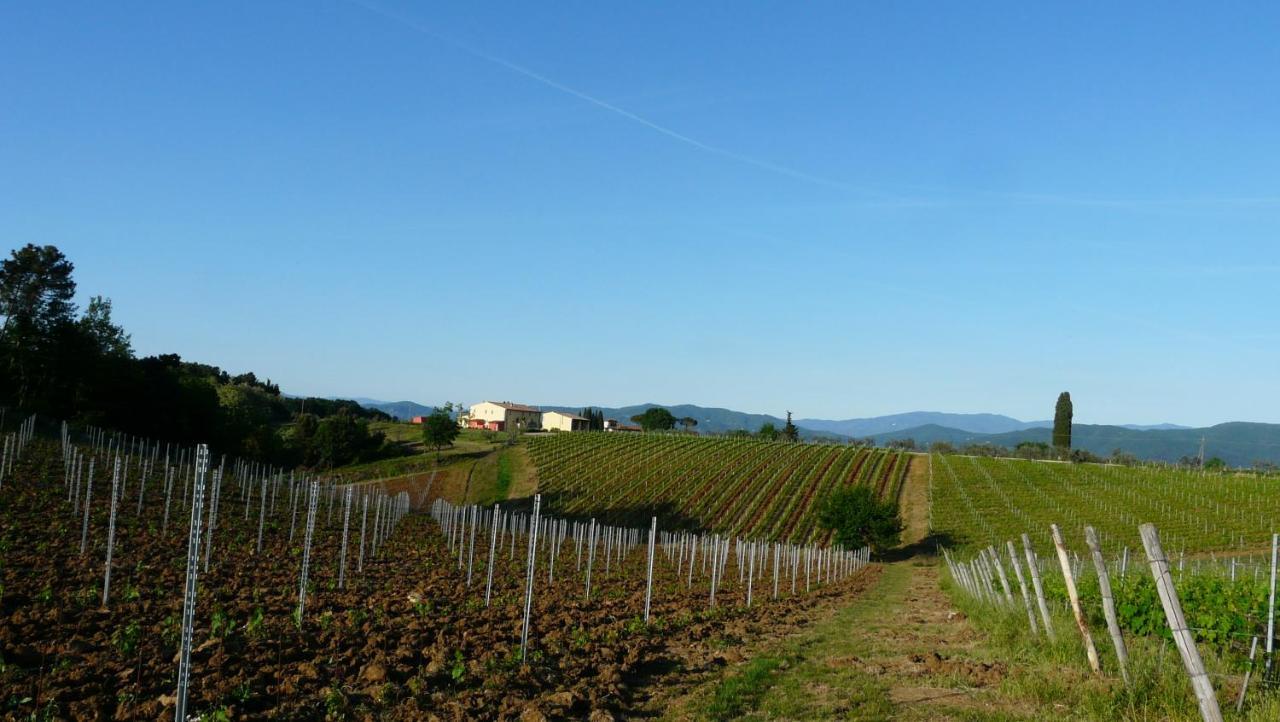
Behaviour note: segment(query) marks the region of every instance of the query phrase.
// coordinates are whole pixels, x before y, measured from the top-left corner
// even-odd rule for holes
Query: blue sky
[[[1272,3],[1209,9],[1202,5],[987,3],[428,3],[331,0],[315,3],[7,3],[0,11],[0,234],[8,245],[55,243],[75,261],[82,295],[107,294],[141,354],[166,352],[272,378],[292,393],[438,401],[495,398],[562,404],[690,403],[842,419],[918,409],[997,412],[1046,419],[1059,390],[1072,391],[1078,422],[1206,424],[1235,419],[1280,422],[1276,280],[1280,275],[1280,97],[1274,91],[1280,9]]]

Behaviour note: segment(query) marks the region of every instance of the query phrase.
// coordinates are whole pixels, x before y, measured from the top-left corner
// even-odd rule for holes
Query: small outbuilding
[[[542,414],[541,424],[543,429],[549,431],[584,431],[589,430],[589,420],[584,417],[570,413],[558,411],[547,411]]]

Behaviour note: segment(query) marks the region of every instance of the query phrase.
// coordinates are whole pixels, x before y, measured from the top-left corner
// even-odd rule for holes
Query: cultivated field
[[[826,540],[828,534],[817,526],[814,510],[827,494],[840,487],[858,484],[872,485],[882,497],[898,498],[911,456],[898,452],[838,445],[784,443],[732,438],[709,438],[675,435],[600,433],[548,435],[529,441],[530,455],[537,465],[540,487],[557,513],[576,516],[594,516],[620,523],[635,523],[654,515],[687,528],[709,529],[729,534],[800,543]]]
[[[535,719],[564,716],[608,720],[642,711],[655,685],[688,684],[718,669],[725,647],[785,632],[819,609],[849,600],[862,584],[862,555],[663,530],[649,549],[649,529],[577,525],[543,516],[531,525],[528,510],[494,515],[492,509],[450,506],[429,474],[419,483],[386,491],[377,483],[348,486],[216,457],[202,475],[192,451],[112,435],[97,434],[60,443],[38,437],[5,448],[0,494],[0,717],[19,719],[173,719],[184,635],[191,639],[188,714],[207,719]],[[192,567],[198,574],[189,626],[184,615],[185,588]],[[200,544],[190,547],[198,500]]]
[[[949,544],[962,547],[983,547],[1028,533],[1041,550],[1049,546],[1049,523],[1059,524],[1069,548],[1084,554],[1083,526],[1094,525],[1105,547],[1141,549],[1138,524],[1149,522],[1158,525],[1165,547],[1175,554],[1218,553],[1236,554],[1269,550],[1272,531],[1280,528],[1280,486],[1275,478],[1246,473],[1204,473],[1164,468],[1061,463],[932,454],[927,461],[931,464],[932,530]]]

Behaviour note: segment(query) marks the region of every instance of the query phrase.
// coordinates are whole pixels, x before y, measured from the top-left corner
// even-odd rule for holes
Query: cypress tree
[[[1052,436],[1053,446],[1068,451],[1071,447],[1071,443],[1073,408],[1069,392],[1064,391],[1060,394],[1056,403]]]

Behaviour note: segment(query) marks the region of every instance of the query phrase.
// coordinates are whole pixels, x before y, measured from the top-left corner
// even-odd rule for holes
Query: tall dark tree
[[[1071,449],[1071,444],[1073,408],[1070,393],[1065,391],[1060,394],[1056,403],[1052,436],[1053,446],[1064,450]]]
[[[0,316],[5,317],[0,332],[0,353],[4,354],[3,365],[12,386],[8,391],[19,407],[30,406],[38,399],[42,391],[53,382],[52,374],[58,341],[66,337],[74,322],[75,307],[72,301],[76,286],[72,277],[73,265],[56,247],[28,245],[12,252],[10,258],[0,262]]]
[[[792,423],[792,411],[786,411],[786,422],[781,432],[783,439],[787,441],[794,442],[799,440],[799,433],[798,428]]]

